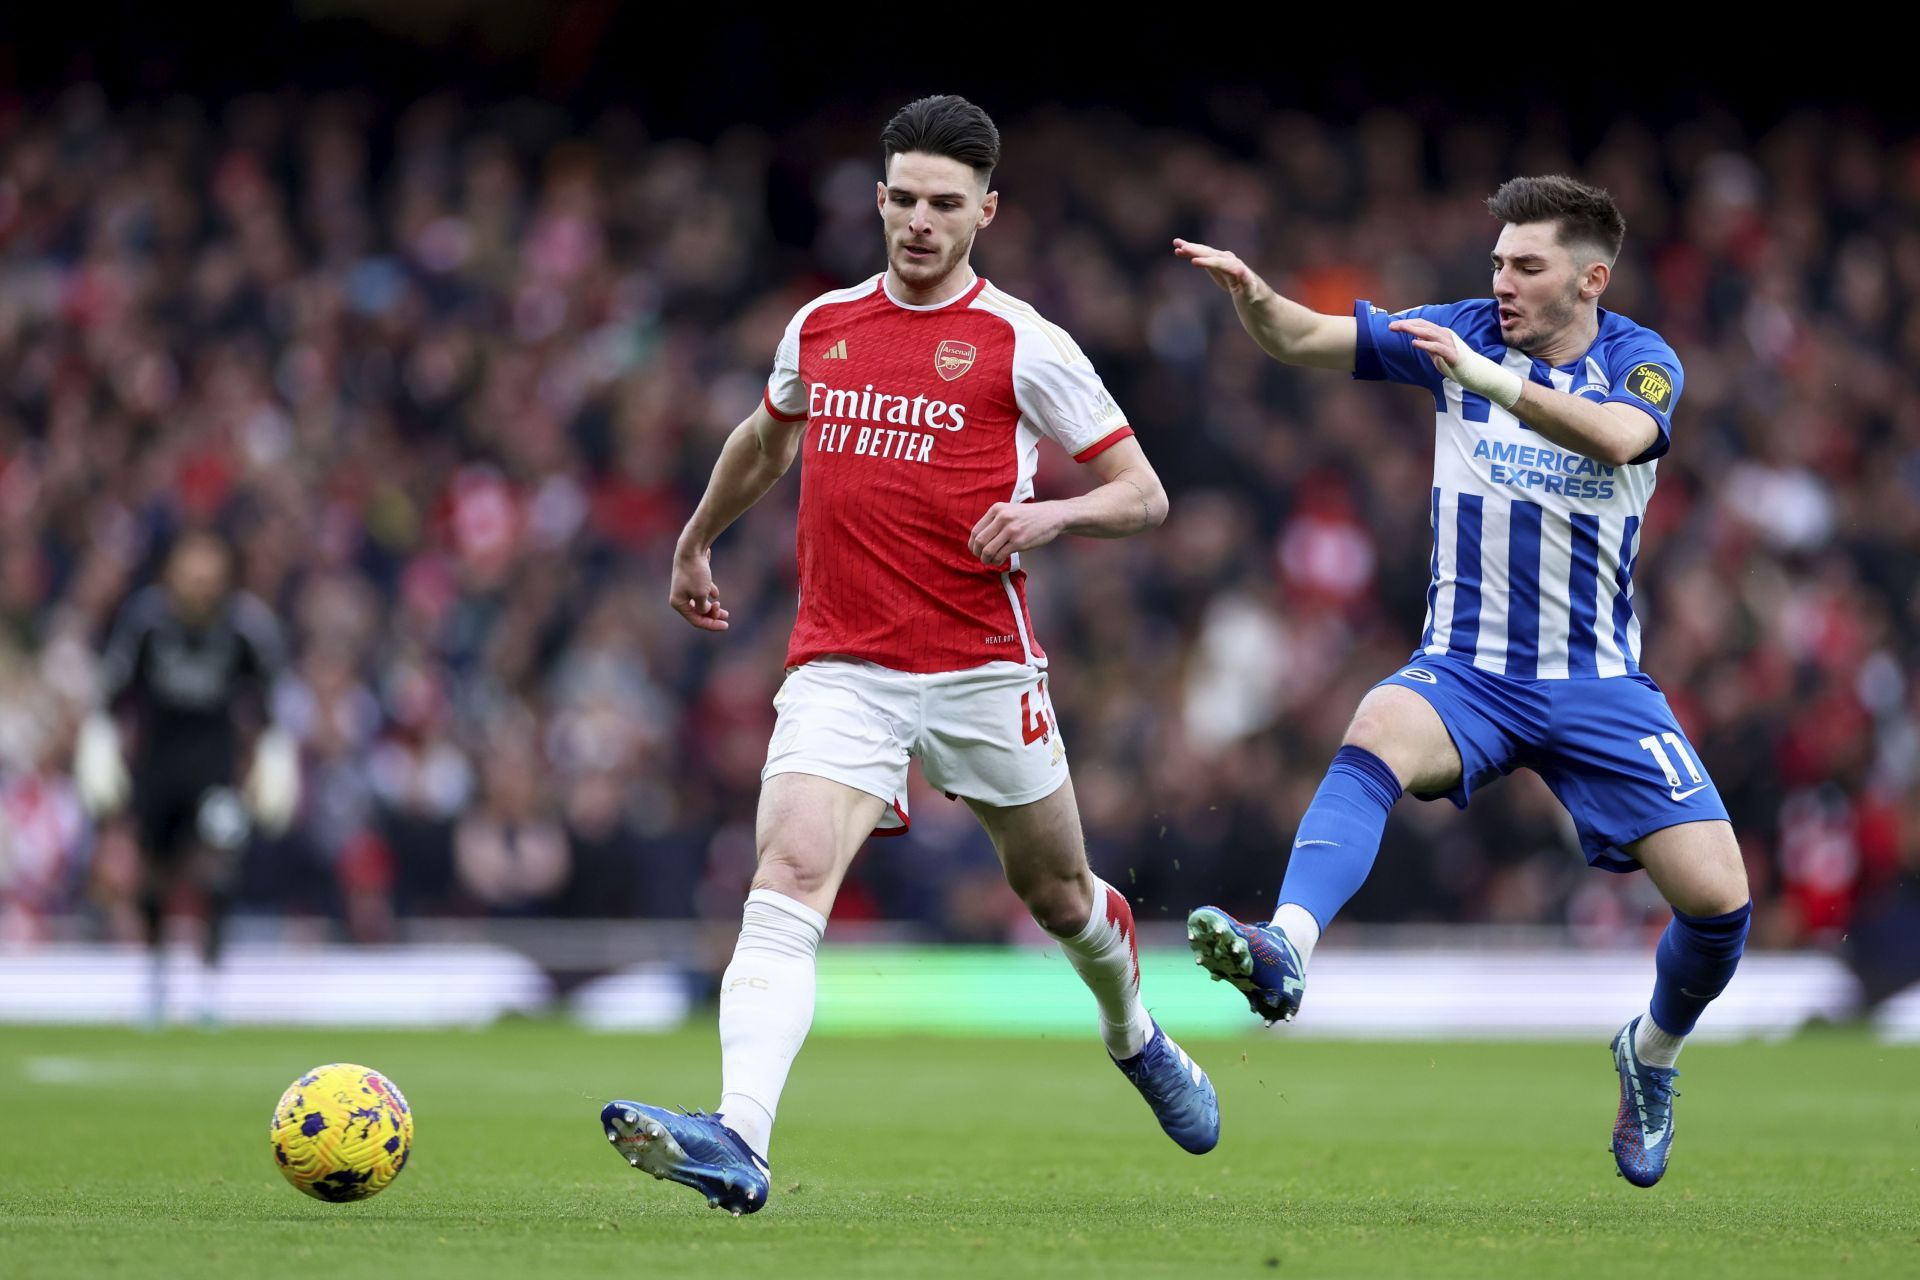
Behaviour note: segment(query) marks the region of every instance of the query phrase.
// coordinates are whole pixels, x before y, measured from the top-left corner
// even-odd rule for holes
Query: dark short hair
[[[953,95],[935,95],[917,99],[899,110],[882,130],[883,165],[888,165],[894,156],[906,153],[921,153],[949,158],[970,166],[983,184],[988,182],[1000,156],[1000,133],[985,111],[964,98]]]
[[[1516,224],[1551,222],[1556,225],[1558,242],[1563,245],[1586,244],[1602,250],[1610,263],[1618,255],[1625,233],[1625,221],[1609,192],[1560,174],[1509,179],[1486,202],[1491,213],[1505,223]]]

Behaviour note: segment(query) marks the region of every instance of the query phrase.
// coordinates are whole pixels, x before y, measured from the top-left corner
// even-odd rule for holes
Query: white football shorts
[[[827,656],[791,669],[773,702],[778,716],[761,779],[784,773],[804,773],[828,778],[878,797],[890,805],[875,834],[902,834],[909,825],[907,782],[909,760],[918,757],[927,781],[952,796],[1008,808],[1042,799],[1059,788],[1069,776],[1064,747],[1047,690],[1047,672],[1033,665],[996,661],[965,670],[924,674],[898,671],[856,659]]]

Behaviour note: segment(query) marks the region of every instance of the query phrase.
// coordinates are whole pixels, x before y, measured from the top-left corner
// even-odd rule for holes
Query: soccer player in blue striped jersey
[[[1298,830],[1272,923],[1247,925],[1210,906],[1189,915],[1189,935],[1198,963],[1239,989],[1268,1021],[1291,1019],[1300,1006],[1307,966],[1321,932],[1369,874],[1390,808],[1404,792],[1465,806],[1472,791],[1519,767],[1535,769],[1573,816],[1588,863],[1615,872],[1646,871],[1674,911],[1657,951],[1656,980],[1648,1010],[1629,1021],[1612,1042],[1621,1095],[1612,1140],[1619,1172],[1638,1187],[1659,1181],[1671,1150],[1674,1064],[1685,1037],[1731,977],[1744,947],[1751,907],[1741,854],[1717,791],[1655,682],[1642,672],[1633,576],[1658,460],[1666,453],[1685,370],[1659,334],[1599,306],[1624,237],[1624,220],[1606,192],[1556,174],[1509,180],[1487,202],[1502,226],[1491,255],[1493,297],[1387,313],[1363,299],[1350,315],[1321,315],[1282,297],[1233,253],[1177,239],[1173,247],[1229,293],[1245,330],[1277,361],[1421,387],[1432,397],[1437,439],[1429,512],[1434,536],[1425,628],[1411,661],[1366,694]]]

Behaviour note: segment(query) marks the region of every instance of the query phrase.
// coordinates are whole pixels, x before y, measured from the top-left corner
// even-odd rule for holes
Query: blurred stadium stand
[[[302,734],[308,797],[293,833],[249,851],[242,939],[382,944],[451,936],[519,949],[564,976],[666,961],[699,974],[723,957],[752,864],[752,811],[794,592],[790,482],[727,535],[714,557],[736,624],[720,641],[685,628],[660,602],[670,547],[727,431],[757,400],[781,325],[803,300],[880,267],[871,188],[885,113],[921,91],[968,92],[997,115],[1006,138],[1002,215],[977,246],[977,266],[1077,336],[1129,412],[1174,498],[1166,528],[1126,543],[1061,542],[1032,557],[1033,593],[1097,869],[1136,897],[1143,924],[1176,921],[1198,901],[1263,910],[1279,882],[1290,834],[1360,693],[1411,650],[1423,600],[1430,441],[1418,395],[1277,368],[1251,347],[1210,285],[1166,252],[1175,233],[1234,247],[1310,306],[1338,312],[1360,295],[1392,307],[1483,292],[1493,227],[1480,201],[1512,172],[1572,171],[1610,187],[1630,221],[1608,304],[1664,332],[1689,370],[1640,572],[1648,668],[1667,690],[1733,811],[1756,890],[1755,946],[1840,957],[1871,1004],[1920,979],[1920,155],[1913,103],[1876,99],[1873,76],[1636,83],[1636,99],[1571,88],[1557,67],[1447,82],[1420,50],[1334,54],[1280,73],[1253,32],[1224,55],[1158,49],[1150,69],[1058,56],[1043,30],[998,64],[961,43],[910,62],[894,34],[751,24],[661,42],[643,7],[445,3],[272,5],[214,27],[128,5],[116,23],[35,31],[0,17],[0,946],[16,953],[131,936],[127,832],[86,822],[64,770],[106,622],[179,527],[210,520],[242,546],[245,583],[285,619],[297,659],[277,705]],[[1586,871],[1545,787],[1517,773],[1465,813],[1409,802],[1396,810],[1377,871],[1328,945],[1364,950],[1370,924],[1542,930],[1554,945],[1645,954],[1665,916],[1649,884]],[[912,838],[866,854],[842,896],[836,928],[958,944],[1032,940],[984,839],[961,808],[920,793]],[[1077,468],[1052,457],[1042,491],[1071,492]]]

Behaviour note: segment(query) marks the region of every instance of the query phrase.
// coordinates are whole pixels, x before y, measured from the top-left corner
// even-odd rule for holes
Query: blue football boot
[[[1291,1020],[1299,1010],[1304,991],[1303,966],[1298,953],[1281,929],[1271,925],[1242,923],[1216,907],[1202,906],[1188,916],[1188,940],[1196,961],[1215,981],[1226,980],[1246,996],[1253,1011],[1268,1023]]]
[[[765,1205],[770,1190],[768,1166],[722,1118],[701,1112],[681,1113],[622,1099],[609,1102],[601,1112],[602,1127],[610,1143],[634,1168],[690,1186],[705,1195],[711,1207],[724,1208],[736,1216],[757,1211]]]
[[[1155,1023],[1152,1035],[1140,1053],[1125,1059],[1114,1059],[1116,1065],[1145,1098],[1164,1131],[1184,1150],[1194,1154],[1205,1154],[1218,1143],[1220,1128],[1217,1095],[1206,1073]]]
[[[1674,1133],[1672,1099],[1678,1095],[1672,1086],[1678,1070],[1642,1064],[1634,1051],[1634,1038],[1640,1018],[1635,1018],[1618,1033],[1611,1044],[1620,1084],[1620,1097],[1611,1146],[1620,1175],[1637,1187],[1652,1187],[1666,1171]]]

